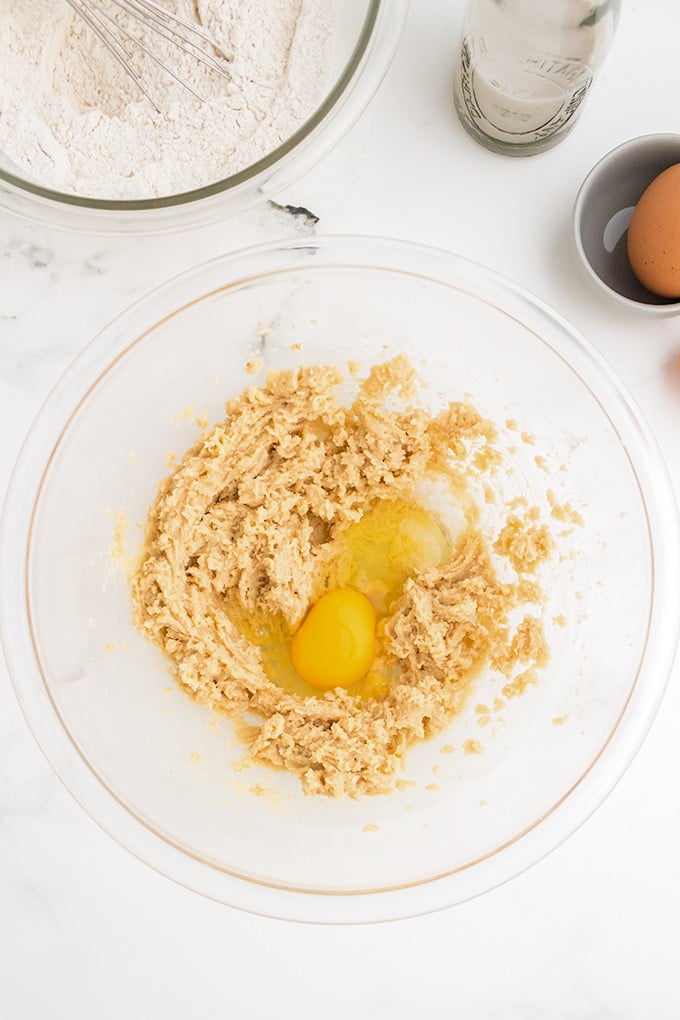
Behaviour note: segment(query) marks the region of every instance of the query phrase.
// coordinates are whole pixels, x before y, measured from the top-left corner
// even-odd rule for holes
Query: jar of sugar
[[[594,79],[611,45],[620,8],[620,0],[469,0],[464,19],[459,57],[454,82],[454,98],[460,120],[470,135],[487,148],[497,152],[514,155],[529,155],[543,151],[558,143],[573,127]]]

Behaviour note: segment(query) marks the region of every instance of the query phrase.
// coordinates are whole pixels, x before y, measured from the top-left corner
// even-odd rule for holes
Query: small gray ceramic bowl
[[[665,315],[680,312],[680,300],[663,298],[648,291],[635,277],[627,257],[627,229],[635,206],[648,185],[665,169],[680,162],[680,134],[655,134],[640,137],[627,141],[610,152],[595,165],[583,182],[576,198],[572,221],[575,244],[584,265],[594,280],[608,293],[630,307],[656,315]]]

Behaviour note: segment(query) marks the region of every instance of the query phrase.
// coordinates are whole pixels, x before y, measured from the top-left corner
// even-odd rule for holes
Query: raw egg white
[[[452,545],[447,529],[437,514],[413,500],[378,501],[336,541],[325,572],[319,579],[318,593],[300,626],[293,633],[282,618],[271,619],[233,618],[241,631],[261,649],[264,667],[270,679],[286,690],[305,696],[321,695],[340,686],[359,698],[380,697],[388,690],[393,677],[393,669],[383,648],[382,625],[390,614],[390,608],[400,596],[408,579],[426,570],[442,566],[451,557]]]

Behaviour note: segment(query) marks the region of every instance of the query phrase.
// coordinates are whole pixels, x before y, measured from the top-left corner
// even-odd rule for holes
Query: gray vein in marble
[[[11,339],[7,339],[0,367],[0,380],[9,385],[16,384],[24,389],[33,387],[40,378],[47,377],[53,382],[56,368],[58,373],[67,366],[73,357],[73,351],[65,345],[52,343],[42,348],[37,348],[28,341],[22,344],[22,337],[15,338],[17,334]],[[14,323],[20,317],[16,316],[7,320]]]
[[[280,204],[270,199],[267,204],[276,213],[280,214],[287,219],[289,225],[292,225],[295,233],[301,236],[312,236],[316,231],[316,227],[319,222],[319,216],[303,206],[298,206],[290,204]]]
[[[12,238],[0,252],[0,257],[4,260],[11,260],[17,258],[27,261],[32,269],[46,269],[54,260],[55,256],[52,250],[34,243]]]
[[[56,777],[44,760],[35,754],[35,748],[30,744],[28,735],[13,732],[3,737],[0,749],[0,831],[11,817],[38,816],[45,812],[54,794],[56,785]],[[13,776],[22,775],[21,783],[13,782]]]

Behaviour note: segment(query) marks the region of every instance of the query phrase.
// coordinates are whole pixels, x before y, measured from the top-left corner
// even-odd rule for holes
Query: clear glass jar
[[[602,64],[612,42],[620,8],[620,0],[470,0],[464,19],[459,60],[455,75],[454,94],[458,116],[469,134],[486,147],[500,153],[519,155],[535,154],[555,145],[572,129],[595,76]]]

